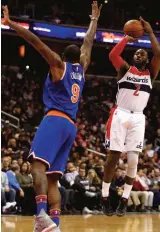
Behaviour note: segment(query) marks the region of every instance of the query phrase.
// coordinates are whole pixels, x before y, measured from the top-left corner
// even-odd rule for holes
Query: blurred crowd
[[[19,213],[25,215],[33,215],[35,212],[35,204],[33,184],[33,180],[30,171],[30,165],[27,160],[28,153],[34,136],[40,122],[43,116],[44,108],[42,101],[42,93],[43,87],[42,80],[37,77],[35,72],[22,70],[18,67],[14,67],[2,66],[2,110],[9,114],[16,117],[20,120],[17,126],[13,118],[2,114],[2,138],[1,147],[2,161],[1,180],[1,204],[3,213]],[[115,78],[111,79],[107,79],[87,78],[86,81],[77,116],[77,135],[73,146],[71,150],[64,175],[59,182],[59,188],[62,198],[62,213],[71,214],[75,213],[94,214],[102,214],[101,201],[101,186],[105,162],[106,158],[109,154],[104,145],[104,141],[105,125],[109,115],[110,110],[114,105],[117,87]],[[128,204],[128,211],[134,212],[135,211],[141,212],[156,211],[160,210],[160,111],[159,107],[160,97],[160,93],[155,89],[153,89],[147,108],[145,109],[146,121],[146,126],[145,141],[143,151],[139,157],[138,171]],[[121,156],[111,185],[112,207],[116,207],[123,192],[124,180],[127,167],[127,156],[124,151]]]
[[[79,1],[75,0],[47,0],[49,1],[42,0],[40,5],[38,0],[2,0],[2,4],[8,4],[10,11],[11,15],[26,18],[42,20],[48,21],[52,23],[61,24],[83,25],[87,25],[89,21],[89,15],[91,12],[91,6],[92,0],[83,0]],[[103,4],[103,8],[101,16],[99,22],[99,26],[106,28],[117,29],[122,29],[125,22],[136,17],[137,19],[141,16],[145,17],[146,19],[150,21],[155,30],[160,30],[160,21],[158,7],[158,0],[155,0],[153,5],[151,1],[139,0],[132,1],[126,0],[98,0],[99,4]],[[148,11],[149,8],[152,11]],[[151,13],[154,12],[154,14]]]

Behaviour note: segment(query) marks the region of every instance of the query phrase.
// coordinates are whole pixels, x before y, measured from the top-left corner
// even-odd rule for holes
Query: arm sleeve
[[[20,191],[20,189],[21,189],[19,184],[15,176],[9,171],[8,170],[7,174],[10,186],[14,188],[15,189]]]
[[[117,69],[121,68],[124,64],[125,62],[121,56],[120,56],[124,49],[127,43],[128,42],[126,38],[123,38],[119,43],[115,45],[113,49],[111,51],[109,55],[109,58],[115,68]]]
[[[20,185],[17,180],[16,178],[13,183],[12,181],[12,187],[15,188],[15,189],[20,191],[21,189]]]

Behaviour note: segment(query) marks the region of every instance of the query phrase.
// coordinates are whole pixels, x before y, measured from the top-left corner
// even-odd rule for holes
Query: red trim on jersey
[[[106,139],[110,140],[110,135],[111,125],[114,113],[118,106],[116,105],[111,109],[109,118],[106,125],[106,137],[105,135]]]
[[[124,49],[127,44],[128,40],[125,38],[123,38],[119,43],[115,45],[115,46],[111,51],[109,55],[109,58],[116,69],[117,69],[121,68],[124,64],[125,62],[121,56],[120,56]]]
[[[145,75],[149,75],[150,77],[150,72],[147,70],[140,71],[134,66],[130,66],[130,68],[128,72],[132,73],[132,74],[140,76]]]

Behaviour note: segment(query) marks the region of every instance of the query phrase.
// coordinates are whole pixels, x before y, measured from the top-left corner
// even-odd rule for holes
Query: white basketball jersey
[[[134,66],[131,66],[130,68],[124,76],[123,78],[118,81],[118,86],[117,101],[117,105],[121,108],[136,112],[142,112],[146,106],[147,105],[150,94],[152,87],[150,74],[148,70],[145,70],[141,72]]]

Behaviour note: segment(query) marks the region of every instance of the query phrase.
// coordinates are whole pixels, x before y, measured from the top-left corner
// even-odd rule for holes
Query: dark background
[[[2,4],[8,4],[10,11],[11,15],[17,16],[21,16],[28,15],[29,18],[36,18],[34,19],[53,21],[57,18],[61,19],[61,23],[70,23],[78,25],[87,25],[89,21],[89,17],[88,16],[91,12],[91,6],[92,0],[32,0],[2,0]],[[151,23],[155,30],[160,30],[160,24],[159,1],[157,0],[108,0],[108,3],[105,3],[105,0],[99,0],[98,2],[103,4],[102,14],[99,22],[100,27],[107,28],[122,29],[125,21],[135,18],[137,19],[142,16]]]

